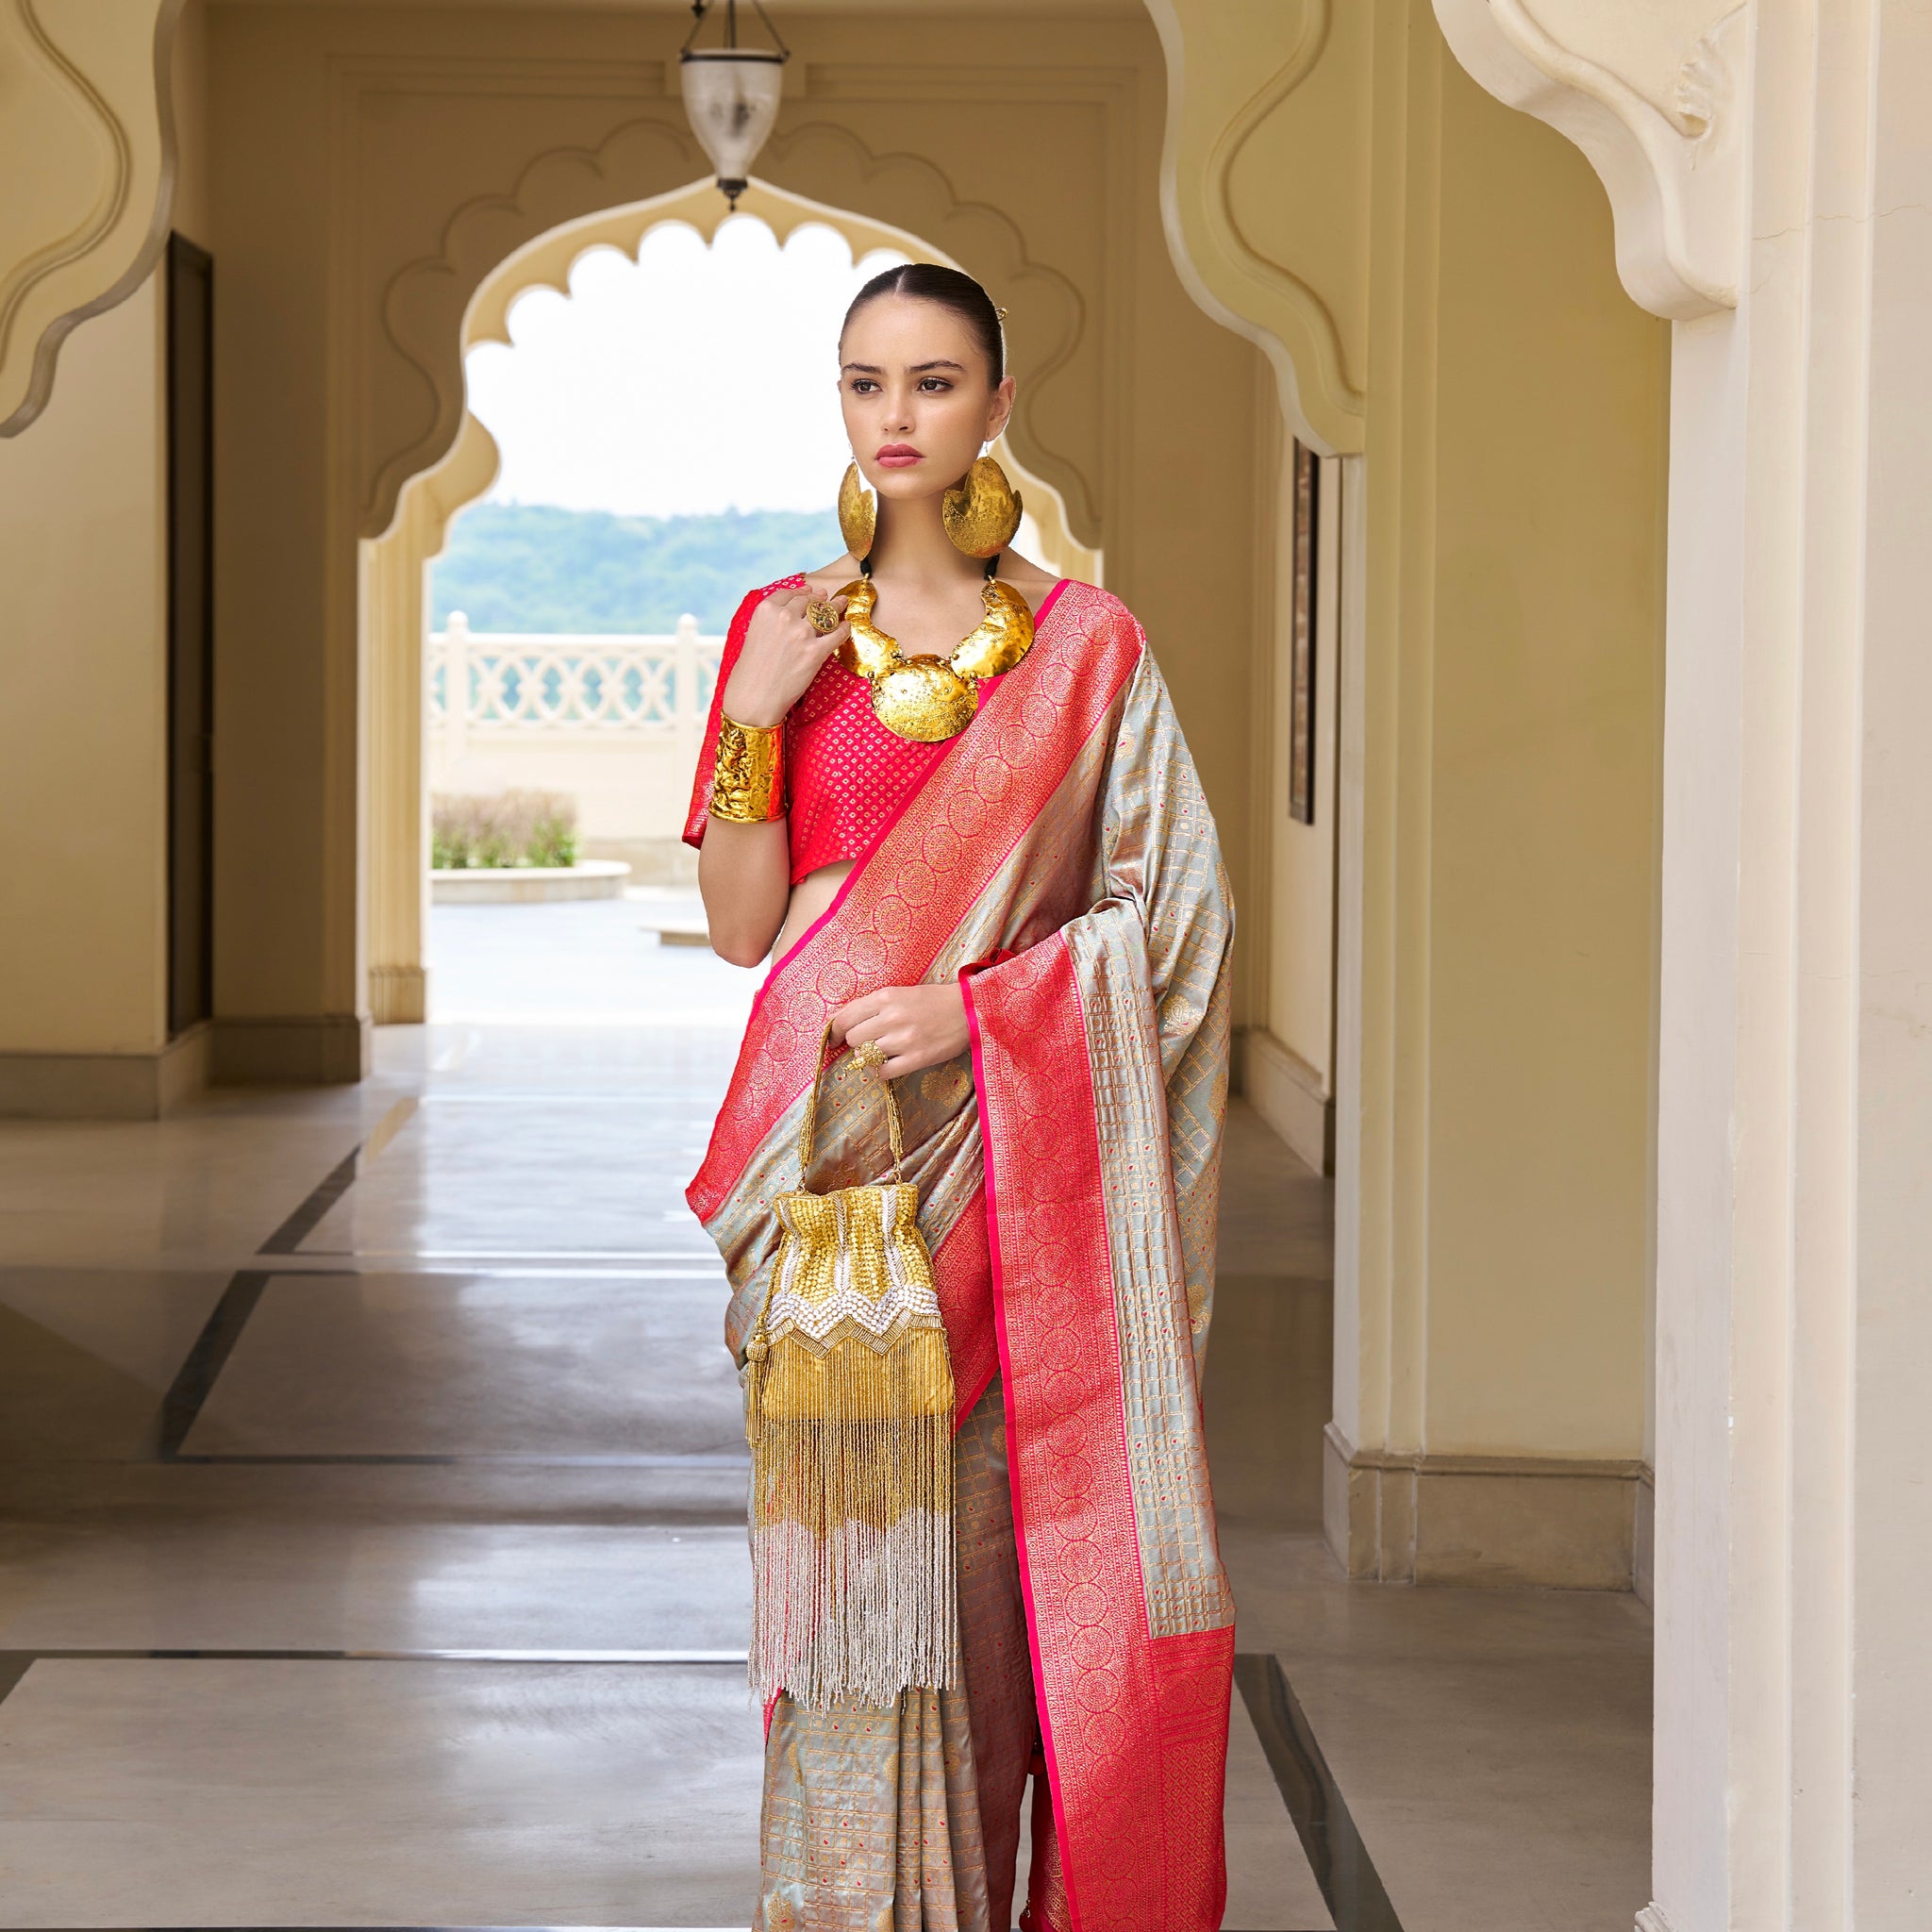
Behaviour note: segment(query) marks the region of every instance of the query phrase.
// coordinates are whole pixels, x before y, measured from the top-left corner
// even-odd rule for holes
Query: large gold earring
[[[1024,499],[1011,487],[998,461],[984,455],[974,460],[959,482],[948,489],[942,497],[941,515],[947,537],[963,554],[981,558],[994,558],[1009,544],[1019,527]]]
[[[838,512],[841,530],[851,555],[862,561],[869,556],[873,547],[876,529],[877,507],[875,494],[864,487],[860,472],[855,460],[847,466],[839,492]]]

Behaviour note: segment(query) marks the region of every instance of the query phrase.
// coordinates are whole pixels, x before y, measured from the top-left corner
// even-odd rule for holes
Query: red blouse
[[[946,752],[950,740],[930,745],[903,739],[883,725],[872,711],[869,684],[831,655],[787,716],[786,765],[789,777],[790,878],[792,885],[824,865],[862,857]],[[701,844],[706,827],[724,691],[741,649],[752,612],[772,591],[803,588],[804,576],[796,575],[747,594],[733,619],[719,667],[683,838],[693,848]],[[1051,589],[1035,618],[1042,624],[1064,583]],[[981,682],[981,703],[1001,680],[996,675]]]

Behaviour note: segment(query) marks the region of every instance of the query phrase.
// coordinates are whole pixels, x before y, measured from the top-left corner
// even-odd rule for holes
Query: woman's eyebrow
[[[916,375],[941,369],[956,370],[964,373],[962,365],[951,359],[940,358],[909,366],[908,373]]]
[[[841,373],[848,372],[874,375],[881,375],[885,373],[881,366],[852,362],[842,364]]]

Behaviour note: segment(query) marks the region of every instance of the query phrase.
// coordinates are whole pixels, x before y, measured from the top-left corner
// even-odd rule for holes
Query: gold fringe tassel
[[[847,1700],[884,1706],[908,1688],[943,1689],[952,1674],[955,1641],[953,1383],[942,1328],[904,1329],[882,1350],[865,1336],[847,1335],[822,1352],[793,1333],[747,1353],[747,1422],[753,1455],[750,1521],[755,1589],[750,1679],[763,1700],[784,1690],[808,1707]]]

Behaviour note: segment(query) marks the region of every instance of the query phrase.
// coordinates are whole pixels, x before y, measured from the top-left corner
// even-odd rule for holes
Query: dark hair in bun
[[[972,331],[989,363],[991,386],[997,386],[1004,376],[1004,341],[1000,312],[981,285],[973,277],[958,270],[937,264],[915,262],[891,268],[868,281],[854,298],[846,313],[841,338],[859,309],[868,303],[886,295],[904,295],[936,303],[958,316]]]

